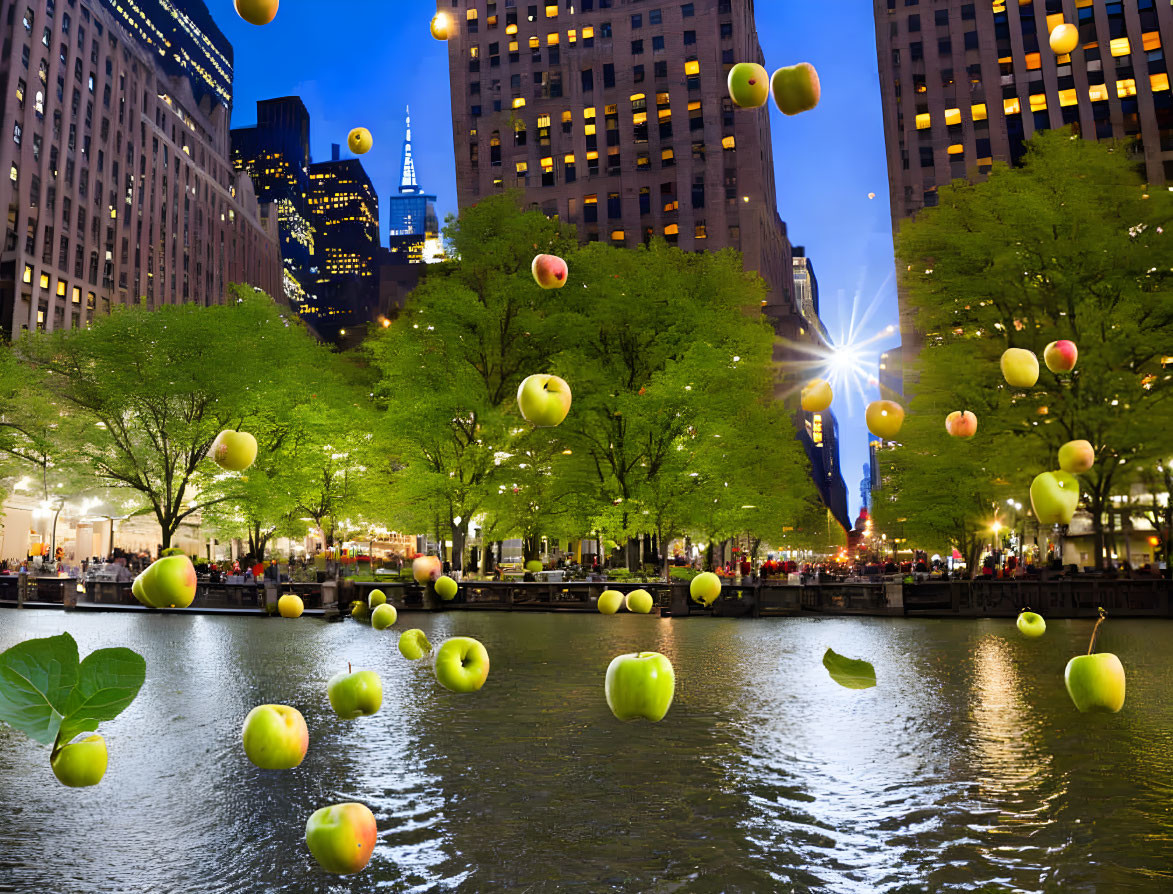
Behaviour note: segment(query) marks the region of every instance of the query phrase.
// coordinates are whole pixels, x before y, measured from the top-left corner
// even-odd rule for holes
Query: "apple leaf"
[[[114,719],[131,704],[145,681],[145,660],[140,654],[125,648],[112,648],[94,651],[80,665],[77,685],[65,706],[65,716],[61,723],[57,741],[61,744],[67,743],[80,733],[96,731],[100,722]]]
[[[832,649],[828,648],[823,658],[823,663],[833,680],[843,687],[851,689],[863,689],[876,687],[876,677],[873,665],[866,661],[848,658],[835,653]]]
[[[19,644],[0,654],[0,720],[44,745],[51,745],[57,737],[70,696],[77,683],[79,668],[77,643],[67,632],[58,636],[31,640]]]

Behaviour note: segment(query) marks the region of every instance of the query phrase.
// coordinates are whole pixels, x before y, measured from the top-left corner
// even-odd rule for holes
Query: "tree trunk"
[[[665,582],[669,583],[671,580],[669,558],[668,554],[669,544],[669,540],[661,531],[658,535],[658,541],[660,553],[661,566]]]
[[[540,560],[541,548],[540,534],[531,534],[523,537],[523,562],[537,561]]]
[[[462,571],[465,544],[467,536],[467,531],[463,526],[457,525],[453,525],[452,530],[452,547],[451,568],[455,571]]]
[[[640,544],[638,538],[628,538],[625,549],[625,565],[627,570],[633,572],[638,569]]]

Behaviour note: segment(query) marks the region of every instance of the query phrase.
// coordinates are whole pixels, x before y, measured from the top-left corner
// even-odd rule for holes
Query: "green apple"
[[[833,401],[833,392],[829,383],[825,379],[817,378],[806,383],[801,390],[801,406],[804,412],[822,412],[829,408]]]
[[[358,601],[352,602],[351,617],[358,621],[365,622],[369,621],[370,615],[370,610],[364,602]]]
[[[269,24],[276,16],[280,0],[235,0],[235,9],[244,20],[256,26],[263,26]]]
[[[624,596],[621,592],[613,590],[606,590],[599,596],[597,604],[598,611],[605,615],[610,615],[615,614],[624,603]]]
[[[375,607],[371,615],[371,624],[374,629],[379,630],[384,630],[394,625],[397,620],[397,611],[394,606],[385,603]]]
[[[458,589],[458,584],[454,579],[445,575],[440,577],[434,584],[434,588],[437,595],[442,601],[451,601],[457,595]]]
[[[1068,473],[1075,475],[1086,473],[1094,466],[1096,458],[1094,447],[1088,440],[1075,440],[1066,443],[1059,448],[1058,459],[1060,469]]]
[[[1126,683],[1124,669],[1118,657],[1111,653],[1097,653],[1073,657],[1067,665],[1065,672],[1066,687],[1076,707],[1082,712],[1102,712],[1115,713],[1121,710],[1125,700]]]
[[[1037,383],[1040,371],[1038,358],[1034,353],[1028,350],[1016,348],[1010,348],[1003,353],[1000,360],[1001,371],[1007,383],[1016,388],[1031,388]]]
[[[327,686],[327,693],[331,705],[340,718],[350,720],[362,716],[369,716],[379,712],[383,699],[382,683],[380,677],[372,671],[365,670],[354,672],[340,672],[329,680]]]
[[[1025,636],[1029,638],[1037,638],[1044,635],[1046,628],[1046,624],[1044,618],[1040,615],[1034,612],[1027,610],[1023,610],[1019,615],[1016,622],[1018,630]]]
[[[153,563],[141,573],[132,585],[132,592],[145,606],[156,608],[186,608],[191,605],[196,594],[197,584],[197,577],[194,565],[186,555],[161,558]]]
[[[1080,493],[1078,480],[1068,472],[1060,471],[1040,473],[1033,481],[1030,488],[1030,495],[1033,511],[1040,524],[1049,525],[1067,525],[1071,523],[1079,503]]]
[[[629,612],[645,614],[650,613],[654,605],[654,601],[651,595],[646,590],[638,589],[630,592],[626,598],[626,607]]]
[[[54,774],[61,783],[69,787],[79,788],[97,785],[103,778],[108,766],[108,754],[106,745],[102,736],[97,734],[89,734],[84,737],[80,736],[56,751],[51,758],[51,766]]]
[[[743,62],[733,65],[729,72],[727,84],[730,97],[734,105],[740,108],[760,108],[768,101],[770,86],[770,76],[764,67],[759,64]]]
[[[533,260],[531,266],[531,272],[536,283],[543,289],[559,289],[565,286],[568,280],[568,267],[565,261],[557,256],[546,254],[539,254]]]
[[[889,400],[879,400],[869,404],[865,412],[865,421],[868,429],[875,435],[885,440],[893,440],[898,434],[902,427],[905,415],[905,411],[899,403]]]
[[[814,109],[819,103],[821,92],[819,77],[813,65],[805,62],[794,66],[780,68],[774,72],[771,81],[771,88],[775,102],[781,112],[790,116]]]
[[[380,605],[386,604],[387,598],[384,592],[378,588],[371,591],[368,597],[368,608],[373,610]]]
[[[690,586],[690,595],[693,600],[706,606],[710,606],[720,597],[722,588],[722,581],[717,575],[711,572],[703,572],[692,579]]]
[[[242,733],[244,751],[251,762],[259,768],[269,770],[286,770],[295,768],[301,764],[308,750],[309,737],[307,725],[302,714],[294,708],[283,705],[266,704],[254,707],[245,718]]]
[[[402,656],[413,661],[421,658],[430,652],[432,647],[423,630],[419,629],[411,629],[404,632],[399,639],[398,648]]]
[[[254,436],[246,432],[225,430],[218,435],[211,448],[210,455],[215,463],[227,471],[238,472],[248,469],[256,459],[257,451],[257,443]]]
[[[435,582],[442,575],[442,563],[438,556],[425,555],[416,557],[413,561],[412,568],[413,576],[416,582],[422,585]]]
[[[551,427],[559,425],[566,417],[570,409],[572,398],[570,387],[563,379],[552,375],[541,374],[527,377],[520,385],[517,394],[518,405],[523,416],[527,421],[538,427]]]
[[[946,431],[950,436],[962,439],[970,439],[976,435],[978,424],[977,416],[972,412],[968,410],[964,411],[954,411],[947,416],[946,423]]]
[[[351,802],[318,809],[310,817],[306,825],[306,844],[315,859],[326,872],[339,875],[347,875],[359,872],[367,866],[377,841],[377,827],[374,815],[365,805]]]
[[[302,599],[295,594],[284,594],[279,598],[277,607],[279,615],[283,618],[297,619],[301,617],[304,611],[304,603]]]
[[[465,693],[475,692],[484,685],[490,670],[490,663],[487,651],[479,641],[468,637],[454,637],[444,642],[440,647],[435,657],[434,670],[437,681],[446,688],[454,692]]]
[[[605,692],[607,703],[615,717],[623,722],[644,718],[656,723],[665,716],[674,698],[675,678],[673,666],[663,654],[653,652],[618,655],[610,664],[606,673]]]
[[[1067,340],[1060,340],[1048,344],[1044,350],[1044,361],[1048,369],[1055,374],[1073,371],[1078,359],[1078,348],[1074,342]]]
[[[373,137],[368,129],[362,127],[358,127],[351,130],[348,135],[348,147],[353,154],[360,155],[365,154],[371,150],[373,146]]]

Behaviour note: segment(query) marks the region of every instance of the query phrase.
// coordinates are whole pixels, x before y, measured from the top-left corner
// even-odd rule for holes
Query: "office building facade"
[[[439,241],[438,221],[435,209],[436,196],[426,194],[418,183],[412,147],[410,110],[408,108],[402,158],[402,173],[398,194],[391,196],[386,204],[389,238],[388,246],[389,256],[393,264],[419,264],[437,258]]]
[[[9,338],[26,329],[76,328],[115,305],[212,304],[223,302],[228,283],[249,283],[273,295],[280,295],[281,271],[275,228],[261,218],[249,178],[236,176],[229,158],[229,107],[207,96],[198,101],[190,78],[171,76],[104,5],[85,0],[7,0],[0,4],[4,40],[0,60],[0,112],[3,116],[0,152],[0,207],[7,209],[6,236],[0,256],[0,325]]]
[[[764,62],[756,33],[751,0],[612,2],[605,0],[534,4],[484,0],[439,0],[438,8],[453,17],[449,53],[458,196],[462,208],[505,188],[522,188],[527,203],[576,226],[580,239],[631,247],[658,236],[686,250],[740,249],[746,268],[759,272],[770,288],[765,310],[781,335],[801,339],[801,317],[794,303],[790,244],[777,212],[768,109],[735,110],[727,93],[727,71],[738,61]]]

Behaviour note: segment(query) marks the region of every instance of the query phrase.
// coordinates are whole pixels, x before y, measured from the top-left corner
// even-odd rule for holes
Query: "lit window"
[[[661,159],[665,162],[670,161],[674,159],[674,149],[668,148],[662,150],[661,155]]]
[[[506,26],[506,35],[513,35],[517,34],[518,30],[518,26],[515,24],[511,24]]]
[[[574,45],[577,41],[577,29],[570,29],[568,32],[568,43]]]
[[[558,32],[554,32],[552,33],[548,33],[547,38],[547,46],[557,46],[559,43],[560,36]]]
[[[599,158],[599,154],[597,150],[592,150],[587,152],[587,156],[588,160],[596,160]]]
[[[1159,49],[1162,46],[1159,32],[1154,31],[1142,34],[1142,46],[1145,51],[1151,51]]]
[[[39,278],[39,287],[43,289],[49,289],[49,277],[47,273],[42,273]]]
[[[72,290],[71,297],[72,303],[76,304],[80,304],[81,292],[79,287],[75,286]]]
[[[525,174],[528,170],[528,162],[524,161],[520,161],[516,163],[516,172],[520,175]]]
[[[31,284],[32,280],[33,273],[33,269],[31,265],[26,264],[24,268],[23,279],[24,284]]]
[[[1158,73],[1150,76],[1150,83],[1153,93],[1170,89],[1170,81],[1167,73]]]
[[[546,18],[556,18],[558,14],[558,8],[557,4],[547,4],[545,8],[545,14]]]
[[[472,21],[477,20],[478,16],[478,12],[475,8],[467,10],[467,20]]]
[[[1032,112],[1043,111],[1047,109],[1047,100],[1045,94],[1034,94],[1029,97],[1030,107]]]
[[[582,35],[584,39],[594,39],[594,30],[593,26],[587,26],[582,29]]]
[[[1089,96],[1092,102],[1107,100],[1108,96],[1107,86],[1103,84],[1099,84],[1097,85],[1091,85],[1089,89]]]
[[[564,155],[564,164],[569,165],[573,165],[576,163],[575,156],[573,153]]]
[[[1059,98],[1060,106],[1065,107],[1076,106],[1078,103],[1077,91],[1074,89],[1059,90]]]
[[[546,128],[550,127],[551,123],[551,119],[549,114],[543,114],[539,116],[537,122],[539,128]]]
[[[953,144],[948,147],[947,151],[949,155],[960,155],[964,153],[964,148],[962,144]]]
[[[584,125],[584,130],[586,135],[595,135],[597,129],[595,123],[588,123]]]
[[[59,280],[57,286],[56,294],[60,297],[64,297],[66,292],[66,285],[63,280]]]
[[[1117,94],[1119,98],[1134,96],[1137,94],[1135,79],[1125,79],[1117,80]]]
[[[931,115],[928,113],[919,113],[916,117],[916,128],[919,130],[927,129],[931,127]]]
[[[611,241],[621,242],[625,240],[625,231],[621,229],[611,231]]]
[[[1112,56],[1116,57],[1129,55],[1131,51],[1129,39],[1126,37],[1112,39],[1110,42],[1110,51]]]
[[[1041,54],[1036,52],[1037,53],[1029,53],[1025,55],[1026,67],[1029,70],[1037,70],[1041,68]]]
[[[945,123],[950,126],[961,124],[961,114],[960,109],[956,108],[945,110]]]
[[[512,107],[515,109],[523,107],[526,105],[526,100],[522,97],[515,97],[512,101]]]
[[[723,149],[730,150],[734,150],[736,147],[735,137],[732,135],[723,137],[722,142]]]
[[[674,236],[679,234],[679,226],[675,223],[670,224],[666,225],[664,231],[666,235]]]
[[[1019,114],[1021,111],[1020,100],[1016,98],[1009,98],[1004,100],[1004,110],[1005,114]]]
[[[686,75],[691,76],[699,75],[700,71],[700,65],[698,60],[690,60],[685,62],[685,71]]]
[[[694,226],[694,237],[697,239],[707,239],[707,234],[706,225],[703,223],[696,223]]]
[[[540,49],[540,39],[536,36],[531,36],[529,39],[529,47],[532,49]]]
[[[983,104],[976,104],[971,107],[971,114],[973,121],[980,121],[987,120],[988,116],[986,104],[982,103]]]

